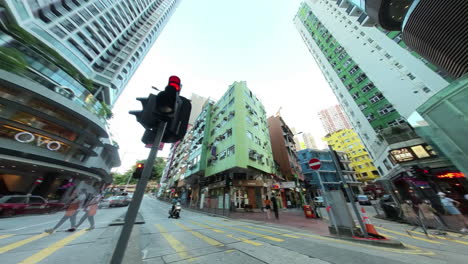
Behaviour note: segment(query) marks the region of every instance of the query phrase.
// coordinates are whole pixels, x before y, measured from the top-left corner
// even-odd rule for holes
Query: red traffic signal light
[[[171,86],[175,88],[177,92],[181,90],[181,81],[179,77],[177,76],[170,76],[169,79],[168,86]]]
[[[144,164],[142,163],[137,163],[136,168],[143,168],[144,166]]]

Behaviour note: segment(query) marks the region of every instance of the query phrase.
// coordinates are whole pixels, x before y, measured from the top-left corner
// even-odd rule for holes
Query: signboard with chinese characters
[[[290,182],[280,182],[280,188],[284,189],[289,188],[294,188],[296,187],[296,183],[292,181]]]
[[[432,148],[432,147],[426,144],[421,144],[419,145],[411,146],[398,149],[394,149],[390,151],[390,154],[393,159],[396,163],[398,163],[433,157],[438,155],[436,153]]]

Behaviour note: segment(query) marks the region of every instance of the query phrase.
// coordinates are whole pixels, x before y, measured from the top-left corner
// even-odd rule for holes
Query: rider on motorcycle
[[[180,198],[179,200],[177,193],[173,198],[171,202],[172,203],[172,207],[171,212],[174,212],[175,207],[177,203],[180,203]]]

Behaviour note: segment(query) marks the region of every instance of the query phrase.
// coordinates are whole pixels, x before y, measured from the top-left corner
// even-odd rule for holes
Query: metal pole
[[[340,161],[335,156],[333,149],[333,147],[329,145],[330,153],[331,151],[331,156],[334,162],[338,175],[343,183],[343,186],[346,192],[349,199],[354,212],[358,221],[360,225],[361,230],[365,238],[369,237],[369,236],[366,229],[359,212],[354,201],[354,196],[353,192],[347,183],[346,179],[345,178],[341,169]]]
[[[130,180],[131,182],[132,176],[133,175],[129,175],[127,182],[125,186],[124,192],[127,192],[127,190]]]
[[[156,136],[148,157],[145,163],[141,178],[138,182],[134,194],[132,201],[130,204],[125,217],[125,222],[123,227],[118,241],[112,256],[110,263],[113,264],[121,264],[126,250],[129,238],[131,234],[136,217],[143,198],[144,193],[151,174],[152,168],[154,164],[157,154],[159,146],[167,124],[167,122],[161,122],[157,128]]]
[[[328,199],[326,199],[325,192],[325,188],[323,183],[321,177],[319,170],[317,170],[318,177],[319,183],[321,187],[321,191],[322,197],[326,206],[328,206]],[[339,234],[339,230],[332,210],[326,210],[328,215],[331,220],[332,224],[334,227],[337,234],[338,236]]]

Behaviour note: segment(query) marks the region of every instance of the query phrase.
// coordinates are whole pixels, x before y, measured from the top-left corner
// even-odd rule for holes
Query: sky
[[[123,164],[116,171],[123,172],[130,168],[138,159],[145,159],[149,152],[140,141],[144,131],[133,115],[127,111],[141,109],[141,104],[134,98],[139,97],[147,97],[150,92],[158,93],[150,87],[164,88],[170,75],[177,75],[181,78],[183,86],[181,95],[187,97],[193,93],[217,100],[225,93],[229,85],[236,81],[247,81],[247,86],[263,103],[267,112],[267,117],[276,114],[281,106],[281,115],[288,125],[295,128],[297,132],[309,132],[314,136],[319,148],[326,147],[321,138],[326,134],[316,113],[338,103],[335,97],[292,21],[302,1],[295,0],[182,0],[153,46],[132,78],[113,108],[114,116],[110,121],[111,133],[120,146],[119,154]],[[168,156],[170,144],[166,144],[164,150],[159,152],[158,156]]]

